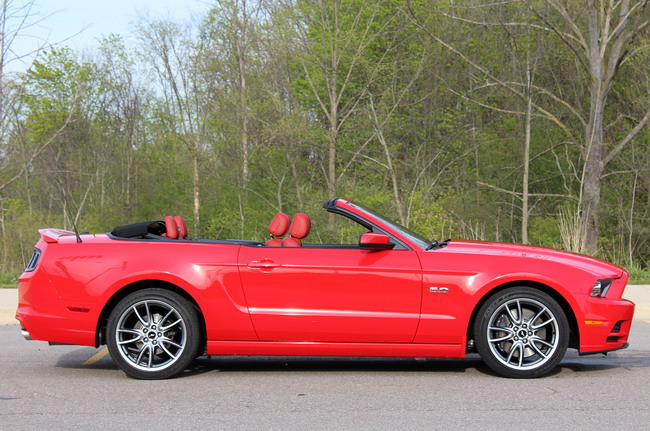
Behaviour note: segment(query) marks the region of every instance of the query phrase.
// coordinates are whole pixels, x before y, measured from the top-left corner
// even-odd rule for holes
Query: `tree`
[[[334,197],[337,193],[337,152],[340,138],[346,124],[357,111],[367,96],[367,91],[373,84],[382,70],[381,65],[382,56],[389,52],[392,47],[385,47],[377,57],[372,56],[373,45],[398,13],[389,2],[378,0],[359,0],[349,1],[333,0],[328,2],[298,1],[289,5],[296,11],[293,17],[293,26],[297,31],[301,49],[301,54],[298,60],[304,73],[303,79],[297,82],[297,90],[301,97],[312,100],[314,107],[325,120],[327,131],[327,161],[324,168],[328,194]]]
[[[204,150],[205,118],[201,113],[202,102],[206,95],[202,93],[197,77],[198,63],[204,54],[202,45],[194,44],[187,28],[185,35],[179,26],[166,22],[155,22],[144,20],[139,25],[140,36],[146,58],[154,71],[167,107],[174,120],[172,132],[176,135],[189,154],[191,162],[193,197],[194,229],[200,229],[201,193],[200,162]]]
[[[571,49],[576,59],[587,72],[586,76],[589,89],[589,104],[588,111],[581,115],[585,121],[584,130],[584,140],[581,149],[584,159],[582,174],[580,202],[581,210],[581,228],[583,232],[584,250],[590,253],[597,252],[600,230],[600,207],[602,180],[607,166],[650,120],[650,101],[646,106],[646,110],[622,139],[615,140],[613,136],[606,136],[606,119],[609,95],[624,61],[638,36],[650,23],[648,12],[648,0],[622,0],[617,2],[600,0],[588,0],[586,8],[586,21],[584,8],[569,4],[565,5],[556,0],[548,0],[561,19],[557,24],[548,22],[553,30]]]
[[[606,116],[616,116],[609,112],[608,96],[628,52],[632,49],[639,34],[647,28],[650,21],[647,12],[648,0],[611,2],[591,0],[585,5],[579,2],[563,3],[556,0],[547,0],[542,4],[550,6],[551,14],[533,2],[526,3],[532,13],[538,18],[539,22],[512,21],[494,22],[486,15],[481,19],[470,19],[443,12],[445,16],[483,27],[499,26],[532,28],[555,35],[580,67],[575,72],[582,85],[588,89],[587,106],[582,102],[584,98],[567,99],[563,94],[568,94],[561,83],[555,88],[535,85],[530,87],[543,99],[530,105],[536,114],[550,121],[561,129],[570,143],[579,149],[581,157],[578,203],[580,240],[579,249],[591,253],[597,253],[600,228],[599,220],[602,180],[606,167],[649,121],[650,111],[647,106],[624,136],[616,142],[613,136],[606,137]],[[433,40],[446,47],[490,81],[490,86],[496,85],[525,102],[526,98],[525,85],[509,82],[497,76],[477,59],[473,58],[420,24]],[[501,4],[492,4],[483,7],[477,6],[479,10],[507,7]],[[415,20],[419,22],[416,14],[412,12]]]

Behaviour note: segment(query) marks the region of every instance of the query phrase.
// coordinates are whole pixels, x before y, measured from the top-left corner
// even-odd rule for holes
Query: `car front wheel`
[[[120,301],[111,314],[107,325],[107,343],[111,356],[116,363],[128,376],[139,379],[163,379],[171,377],[185,370],[195,357],[199,347],[200,337],[200,329],[198,317],[190,302],[178,294],[164,289],[154,288],[134,292]]]
[[[477,348],[484,362],[496,373],[510,378],[532,378],[545,376],[558,366],[566,351],[569,339],[569,325],[563,309],[552,297],[543,292],[531,288],[515,287],[506,289],[489,298],[478,312],[475,328],[475,336]]]

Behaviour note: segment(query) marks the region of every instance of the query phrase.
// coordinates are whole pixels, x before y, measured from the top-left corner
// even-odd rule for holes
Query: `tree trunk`
[[[193,194],[194,200],[193,204],[194,226],[194,230],[198,231],[200,224],[200,180],[199,163],[199,159],[196,148],[193,149],[195,150],[191,152],[191,156],[193,179]],[[195,143],[193,146],[196,147]]]
[[[8,259],[7,258],[8,254],[8,250],[7,237],[5,227],[5,218],[4,216],[5,212],[4,205],[4,199],[0,197],[0,231],[2,238],[2,272],[6,272]]]
[[[528,236],[529,214],[529,178],[530,158],[531,128],[532,106],[532,97],[530,91],[530,70],[527,70],[529,86],[525,120],[525,130],[524,151],[523,170],[524,168],[522,191],[522,222],[521,226],[522,244],[528,244],[529,242]]]
[[[603,138],[603,117],[602,110],[596,106],[590,120],[587,130],[587,159],[584,166],[581,203],[581,216],[580,229],[582,229],[582,248],[586,253],[593,254],[597,252],[600,230],[599,221],[601,186],[601,180],[603,172],[602,150]],[[595,105],[599,105],[598,100]]]
[[[377,132],[377,137],[383,148],[386,159],[386,163],[391,179],[394,201],[400,222],[403,226],[407,226],[407,220],[399,187],[396,171],[393,166],[391,153],[382,131],[378,127]]]
[[[336,192],[336,151],[338,132],[338,110],[336,84],[337,82],[336,75],[332,74],[329,95],[330,108],[329,119],[328,142],[328,177],[327,179],[329,199],[335,198]]]
[[[288,161],[290,165],[296,194],[296,198],[298,203],[298,210],[302,211],[304,207],[304,202],[300,182],[300,177],[297,168],[295,160],[290,156],[288,151],[287,155]]]
[[[634,227],[634,216],[636,196],[637,187],[638,179],[638,172],[635,172],[634,182],[632,191],[630,209],[629,224],[628,247],[628,264],[630,267],[634,265],[633,247]]]
[[[582,231],[582,248],[586,253],[593,254],[597,253],[600,229],[599,222],[601,183],[601,179],[604,167],[602,154],[604,135],[603,123],[604,119],[604,108],[608,92],[605,81],[604,60],[600,51],[601,37],[596,7],[593,2],[588,9],[589,19],[588,57],[591,80],[589,118],[585,133],[585,146],[586,158],[583,170],[580,216],[580,222],[579,227]]]
[[[338,130],[339,125],[337,97],[336,87],[337,83],[336,74],[334,73],[331,78],[329,95],[330,103],[328,139],[328,162],[327,175],[328,195],[327,199],[333,199],[337,197],[336,157]],[[329,213],[328,220],[328,225],[331,229],[334,225],[335,217],[335,213]]]
[[[245,48],[238,44],[239,70],[240,98],[240,110],[242,129],[241,143],[242,155],[242,175],[244,187],[247,184],[249,175],[249,163],[248,120],[246,89],[246,71]]]

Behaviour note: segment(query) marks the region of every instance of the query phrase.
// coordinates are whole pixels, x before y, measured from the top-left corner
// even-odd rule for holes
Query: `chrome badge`
[[[430,293],[447,293],[449,292],[449,288],[445,287],[439,287],[431,286],[429,289]]]

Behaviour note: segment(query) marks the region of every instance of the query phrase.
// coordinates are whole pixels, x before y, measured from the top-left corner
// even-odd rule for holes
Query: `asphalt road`
[[[277,358],[200,358],[193,369],[181,377],[165,381],[139,381],[128,378],[117,368],[103,349],[73,346],[48,346],[45,342],[24,341],[16,325],[0,325],[0,430],[40,429],[135,429],[309,430],[334,429],[340,430],[531,429],[552,429],[591,430],[595,429],[646,430],[650,421],[650,321],[636,320],[633,325],[629,349],[602,356],[577,357],[571,350],[556,373],[549,377],[535,380],[512,380],[493,376],[476,356],[460,360],[411,359]]]

